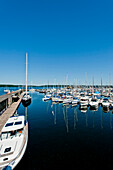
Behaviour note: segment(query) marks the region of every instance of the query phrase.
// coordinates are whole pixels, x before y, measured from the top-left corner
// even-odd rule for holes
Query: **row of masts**
[[[66,77],[66,82],[64,83],[60,83],[58,82],[57,84],[56,77],[54,83],[52,84],[49,83],[49,79],[47,82],[47,84],[45,83],[44,85],[44,83],[37,86],[45,87],[46,85],[47,88],[51,87],[55,88],[56,87],[62,87],[60,88],[65,87],[87,87],[85,88],[90,87],[113,87],[112,83],[111,85],[111,79],[108,83],[106,82],[105,84],[101,76],[100,80],[100,84],[95,83],[94,76],[92,78],[92,83],[88,83],[87,78],[87,73],[85,76],[85,83],[80,83],[81,81],[76,78],[77,79],[74,79],[73,83],[69,83],[68,80],[68,73]]]
[[[55,87],[59,87],[58,86],[62,88],[63,87],[71,86],[76,87],[80,87],[85,86],[86,88],[89,87],[97,87],[95,86],[104,87],[102,86],[106,87],[104,86],[108,87],[112,87],[113,85],[111,83],[111,77],[109,73],[109,81],[105,83],[103,83],[102,74],[100,80],[100,84],[96,84],[94,78],[94,76],[92,76],[92,84],[91,82],[89,83],[88,84],[87,77],[87,72],[85,72],[85,83],[80,83],[81,81],[76,78],[74,79],[73,83],[69,83],[68,77],[68,73],[67,72],[65,83],[61,82],[63,83],[57,83],[56,78],[55,79],[53,84],[52,85],[49,84],[49,80],[48,79],[47,84],[43,84],[43,83],[39,85],[35,85],[38,86],[46,86],[48,89],[50,86]],[[28,72],[28,54],[26,51],[26,85],[24,86],[25,85],[21,85],[19,86],[24,88],[25,86],[26,91],[26,95],[27,93],[28,86],[29,87],[34,87],[34,86],[33,84],[29,85],[28,84],[28,74],[27,76]]]

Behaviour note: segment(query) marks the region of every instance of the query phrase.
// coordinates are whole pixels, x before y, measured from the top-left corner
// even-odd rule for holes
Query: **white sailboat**
[[[31,97],[27,91],[27,70],[28,70],[27,66],[28,62],[27,63],[28,59],[28,54],[26,52],[26,91],[22,99],[22,102],[24,106],[28,106],[31,102]]]

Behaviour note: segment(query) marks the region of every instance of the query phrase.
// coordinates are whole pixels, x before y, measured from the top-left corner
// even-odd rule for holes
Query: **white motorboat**
[[[89,102],[89,98],[86,96],[80,98],[80,102],[79,103],[80,107],[88,106]]]
[[[79,99],[77,97],[73,97],[75,98],[72,100],[72,105],[77,105],[79,103]]]
[[[25,152],[27,146],[28,138],[28,124],[26,120],[25,122],[25,116],[13,116],[12,118],[11,116],[4,126],[1,132],[0,139],[0,169],[10,169],[10,170],[15,168],[18,163],[19,163],[23,156]]]
[[[56,102],[61,103],[63,102],[63,98],[62,98],[59,96],[53,96],[52,98],[52,102]]]
[[[47,93],[44,97],[45,98],[42,98],[43,101],[47,101],[51,99],[51,94]]]
[[[4,92],[9,94],[10,92],[10,90],[6,89],[5,88]]]
[[[33,93],[34,91],[35,93],[35,89],[31,88],[33,89],[28,90]]]
[[[72,102],[72,98],[67,98],[63,100],[63,104],[71,104]]]
[[[45,95],[44,98],[42,98],[43,101],[47,101],[50,100],[50,97],[49,97]]]
[[[110,104],[108,98],[104,98],[102,102],[102,107],[107,108],[109,108]]]
[[[58,97],[54,96],[52,98],[52,102],[58,102]]]
[[[99,102],[98,99],[94,98],[93,97],[89,103],[90,107],[98,107],[99,106]]]

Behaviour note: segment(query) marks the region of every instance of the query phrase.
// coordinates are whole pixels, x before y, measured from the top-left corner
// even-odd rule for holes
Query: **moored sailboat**
[[[28,54],[26,52],[26,91],[24,95],[23,94],[22,102],[24,106],[28,106],[31,102],[31,97],[27,91],[27,66],[28,62],[27,64],[28,56]]]

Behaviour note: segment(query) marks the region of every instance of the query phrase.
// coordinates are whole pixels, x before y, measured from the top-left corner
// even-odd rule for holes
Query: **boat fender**
[[[11,166],[7,166],[2,170],[12,170],[12,167]]]

